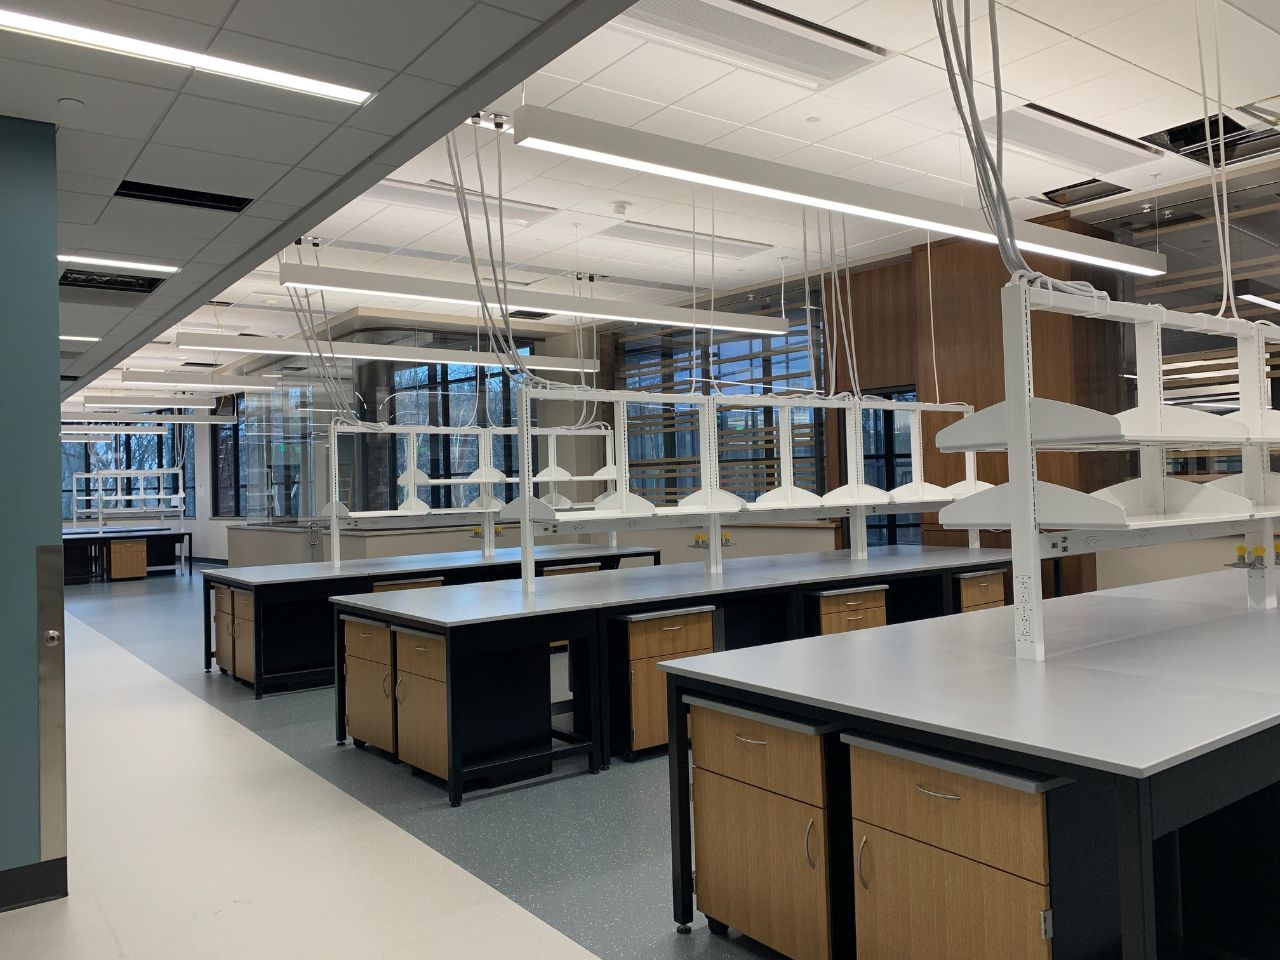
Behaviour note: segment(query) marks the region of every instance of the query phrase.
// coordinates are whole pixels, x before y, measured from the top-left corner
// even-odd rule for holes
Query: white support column
[[[1240,389],[1240,405],[1239,418],[1245,422],[1252,436],[1264,436],[1263,410],[1271,408],[1267,375],[1265,338],[1250,330],[1249,334],[1237,339],[1237,358]],[[1268,584],[1274,565],[1274,521],[1271,517],[1257,520],[1246,543],[1249,561],[1254,562],[1256,549],[1262,548],[1262,567],[1248,571],[1248,604],[1251,609],[1263,609],[1276,606],[1275,589]],[[1244,494],[1256,503],[1265,503],[1265,479],[1270,467],[1270,450],[1266,444],[1253,442],[1242,446],[1242,469],[1244,481]]]
[[[863,409],[861,403],[855,402],[844,409],[847,482],[857,491],[865,484],[865,470],[863,426]],[[849,520],[850,540],[850,560],[862,560],[868,557],[868,544],[866,520],[867,510],[859,506]]]
[[[339,459],[337,421],[332,419],[329,426],[329,477],[330,497],[329,501],[331,542],[331,564],[336,569],[340,568],[340,526],[338,514],[339,494]]]
[[[1134,328],[1136,363],[1137,407],[1141,432],[1150,435],[1160,435],[1163,404],[1163,379],[1161,327],[1155,320],[1136,323]],[[1144,495],[1144,503],[1156,513],[1165,514],[1164,483],[1166,463],[1164,446],[1149,442],[1139,447],[1140,474]]]
[[[965,479],[970,485],[976,481],[976,453],[972,451],[967,451],[963,454],[965,466]],[[967,531],[968,537],[968,545],[970,549],[977,549],[981,547],[980,536],[980,530],[976,528],[971,528]]]
[[[481,525],[482,533],[482,556],[486,559],[492,559],[496,552],[496,512],[488,507],[494,501],[494,486],[492,482],[483,482],[480,486],[480,502],[483,508]],[[486,467],[490,473],[496,470],[493,451],[493,434],[490,428],[482,428],[479,433],[477,442],[482,446],[477,457],[477,464],[482,468]]]
[[[531,503],[534,493],[532,450],[531,399],[528,385],[523,385],[517,390],[518,445],[521,510],[520,536],[522,581],[524,593],[531,595],[536,592],[535,540],[531,522]]]
[[[699,405],[699,435],[701,455],[700,474],[703,494],[713,509],[717,499],[715,495],[719,490],[718,443],[715,408],[710,398],[696,398]],[[708,512],[708,547],[705,564],[708,573],[719,574],[723,572],[722,518],[716,513]]]
[[[1015,648],[1017,657],[1042,661],[1045,657],[1044,629],[1036,496],[1037,470],[1032,436],[1031,403],[1033,392],[1030,303],[1026,284],[1010,281],[1001,292],[1008,454],[1015,619]]]

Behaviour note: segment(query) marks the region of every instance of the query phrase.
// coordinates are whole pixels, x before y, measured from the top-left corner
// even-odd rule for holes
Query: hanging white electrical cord
[[[1202,117],[1209,168],[1211,192],[1215,217],[1215,227],[1222,277],[1222,291],[1217,316],[1223,317],[1229,308],[1231,317],[1238,318],[1234,293],[1232,255],[1231,251],[1225,146],[1225,123],[1221,79],[1220,42],[1218,30],[1218,3],[1214,0],[1214,31],[1218,140],[1216,146],[1212,135],[1203,38],[1203,27],[1200,8],[1202,0],[1195,0],[1198,60],[1202,103]]]
[[[698,302],[697,293],[697,190],[696,185],[691,192],[691,304],[693,309],[697,309]],[[690,347],[689,351],[690,363],[690,393],[696,393],[700,375],[700,366],[698,361],[697,338],[697,326],[690,327]]]
[[[939,368],[937,358],[937,350],[934,303],[934,290],[931,253],[931,232],[926,231],[926,252],[930,343],[933,379],[935,388],[934,402],[943,403],[939,383]]]
[[[714,394],[721,392],[716,373],[715,340],[716,284],[716,189],[711,187],[709,256],[710,260],[710,307],[712,321],[708,329],[708,341],[706,366],[710,382],[710,392]],[[697,243],[696,233],[693,242]]]
[[[816,395],[819,391],[818,372],[816,364],[813,341],[814,337],[814,329],[812,321],[811,280],[809,257],[809,233],[807,221],[807,208],[802,206],[801,213],[803,270],[802,272],[805,296],[804,303],[805,317],[806,347],[812,390]],[[826,325],[824,317],[824,330]]]
[[[851,314],[853,305],[849,302],[848,278],[847,273],[841,278],[837,253],[833,217],[828,214],[828,240],[831,253],[832,281],[837,311],[842,328],[842,336],[846,369],[854,396],[861,400],[862,394],[856,368],[853,362],[853,352],[851,340],[852,329]]]

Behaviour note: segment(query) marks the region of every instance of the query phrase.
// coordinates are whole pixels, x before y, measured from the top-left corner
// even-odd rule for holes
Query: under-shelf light
[[[109,268],[135,270],[156,273],[173,274],[180,271],[180,267],[150,263],[71,255],[57,255],[58,262],[88,266],[109,267]]]
[[[121,374],[121,383],[128,385],[155,387],[167,387],[193,391],[207,391],[223,393],[232,393],[244,391],[273,391],[280,385],[260,377],[224,377],[205,374],[167,371],[158,373],[126,370]]]
[[[217,403],[213,398],[170,395],[166,396],[148,395],[128,395],[90,394],[85,396],[83,401],[85,409],[143,409],[147,410],[168,409],[214,409]]]
[[[233,416],[221,416],[209,414],[152,414],[144,413],[132,414],[101,412],[93,412],[63,408],[61,416],[62,423],[95,424],[135,423],[140,424],[194,424],[227,425],[235,424],[238,420]],[[111,429],[105,426],[100,429]]]
[[[513,120],[516,144],[562,155],[709,186],[989,243],[997,242],[979,211],[778,163],[766,161],[533,106],[524,106],[516,110]],[[1019,223],[1017,245],[1023,250],[1144,276],[1156,276],[1167,272],[1166,258],[1161,254],[1037,224]]]
[[[526,289],[512,292],[509,310],[521,310],[607,321],[631,322],[690,329],[712,330],[774,336],[787,336],[789,322],[783,318],[739,314],[548,293]],[[434,279],[283,262],[280,267],[281,286],[384,297],[437,302],[477,307],[480,302],[474,285]]]
[[[87,342],[100,342],[101,338],[94,336],[72,335],[59,335],[59,340],[62,341]]]
[[[160,426],[114,426],[110,427],[101,425],[83,426],[69,426],[64,424],[61,428],[61,435],[66,436],[87,434],[138,435],[162,435],[167,433],[167,428]]]
[[[422,364],[450,364],[481,367],[502,367],[510,365],[504,358],[494,353],[448,349],[411,347],[396,345],[360,343],[344,341],[321,341],[321,352],[338,359],[383,361]],[[305,357],[311,355],[308,342],[300,339],[279,339],[222,334],[185,334],[178,332],[176,339],[179,349],[278,356]],[[597,372],[599,368],[597,361],[565,357],[553,357],[538,355],[521,355],[529,369],[565,372]]]
[[[154,61],[357,105],[365,104],[373,95],[369,92],[228,59],[74,25],[67,23],[0,9],[0,29],[136,58]]]

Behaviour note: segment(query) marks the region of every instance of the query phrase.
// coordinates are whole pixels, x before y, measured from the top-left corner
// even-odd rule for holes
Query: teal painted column
[[[63,851],[41,843],[41,717],[37,667],[42,643],[37,616],[37,547],[61,543],[59,407],[56,162],[54,125],[0,116],[0,324],[4,335],[0,358],[0,447],[6,455],[0,490],[5,509],[4,533],[0,540],[0,610],[5,611],[0,624],[0,908],[58,894],[46,888],[49,872],[40,861],[58,860],[65,874]],[[63,815],[61,787],[54,787],[46,795]],[[46,719],[49,734],[62,738],[61,721]]]

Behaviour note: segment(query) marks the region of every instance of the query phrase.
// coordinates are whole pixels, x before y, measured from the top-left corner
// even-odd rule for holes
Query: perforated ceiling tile
[[[678,101],[680,107],[739,124],[746,124],[796,103],[810,93],[806,88],[740,68]]]
[[[405,69],[409,74],[456,85],[471,79],[491,62],[537,28],[539,21],[500,9],[483,5],[474,5],[420,56]],[[485,56],[492,54],[486,63]]]
[[[244,158],[222,156],[182,147],[151,143],[146,146],[128,172],[128,179],[196,190],[256,198],[292,168],[286,165]]]
[[[0,115],[20,117],[56,124],[60,127],[133,139],[145,139],[174,98],[171,91],[12,60],[0,60]],[[71,98],[83,101],[87,108],[68,111],[58,106],[58,99]]]
[[[643,39],[614,28],[604,27],[578,43],[555,59],[544,68],[546,73],[580,82],[588,80],[594,75],[641,45]]]
[[[152,138],[158,143],[286,164],[297,163],[334,128],[330,124],[256,109],[241,105],[231,104],[183,95],[175,101]]]

